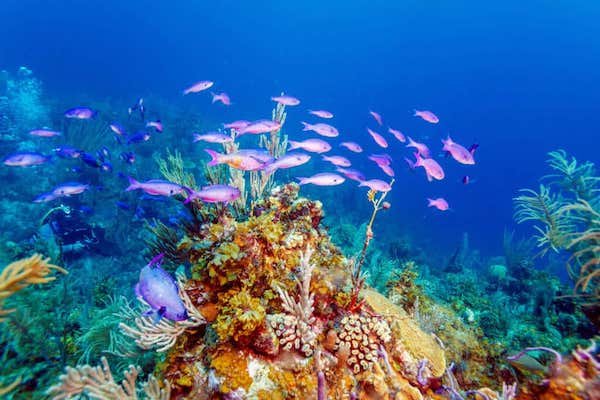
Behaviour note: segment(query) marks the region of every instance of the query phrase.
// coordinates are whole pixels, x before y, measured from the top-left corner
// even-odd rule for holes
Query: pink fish
[[[385,174],[391,177],[394,177],[395,175],[394,170],[388,165],[381,165],[379,166]]]
[[[398,140],[403,143],[406,142],[406,139],[404,135],[401,131],[394,129],[390,127],[388,130],[388,132],[392,134]]]
[[[294,141],[288,141],[289,145],[289,150],[302,149],[309,152],[318,153],[323,153],[327,152],[331,150],[331,146],[326,142],[320,139],[308,139],[302,142]]]
[[[383,124],[382,118],[380,114],[376,112],[372,111],[369,111],[369,113],[381,127]]]
[[[219,144],[231,142],[234,140],[231,136],[216,132],[209,132],[205,134],[201,134],[195,133],[193,135],[194,139],[193,142],[203,141],[210,143],[219,143]]]
[[[252,123],[250,121],[242,120],[238,120],[233,122],[224,124],[224,127],[228,129],[232,129],[236,131],[238,131],[246,127]]]
[[[190,93],[197,93],[205,90],[208,89],[214,85],[214,82],[206,80],[202,81],[200,81],[187,88],[183,91],[183,94],[186,95]]]
[[[146,127],[153,127],[158,132],[163,132],[163,125],[161,121],[159,120],[155,121],[151,121],[146,124]]]
[[[387,148],[388,146],[388,144],[386,140],[381,135],[374,131],[369,128],[367,128],[368,133],[369,133],[374,140],[379,146],[383,148]]]
[[[412,147],[416,149],[419,154],[423,157],[428,158],[430,157],[430,151],[426,145],[425,144],[414,141],[409,135],[407,138],[409,143],[405,146],[408,147]]]
[[[388,166],[392,163],[392,159],[389,155],[385,154],[373,154],[368,157],[368,158],[373,161],[379,166]]]
[[[339,144],[341,145],[340,146],[347,148],[348,150],[356,153],[360,153],[363,151],[362,147],[358,144],[354,142],[343,142]]]
[[[279,96],[271,97],[271,100],[286,106],[295,106],[300,104],[300,100],[294,97],[285,95],[283,95]]]
[[[334,165],[338,167],[349,167],[351,166],[351,162],[346,158],[341,156],[322,156],[322,159],[329,162]]]
[[[346,178],[361,182],[365,180],[365,176],[359,171],[354,169],[338,168],[336,168],[336,171],[344,175]]]
[[[217,94],[211,92],[212,98],[212,103],[219,101],[223,104],[227,106],[231,105],[231,101],[230,98],[227,93],[224,92]]]
[[[270,173],[278,169],[286,169],[296,167],[304,164],[308,162],[311,158],[311,156],[305,153],[289,153],[282,156],[266,167],[263,171]]]
[[[449,206],[447,202],[444,198],[440,198],[432,199],[428,198],[428,207],[434,207],[441,211],[445,211],[449,210]]]
[[[80,194],[89,189],[90,187],[89,185],[76,182],[67,182],[69,183],[64,183],[54,188],[51,193],[58,197],[75,195]]]
[[[414,112],[414,116],[417,116],[430,123],[437,124],[439,121],[439,119],[433,112],[425,110],[421,111],[415,109]]]
[[[299,185],[309,184],[313,184],[319,186],[333,186],[342,184],[346,179],[340,175],[333,173],[319,173],[309,177],[299,177]]]
[[[415,167],[423,167],[426,173],[428,181],[432,181],[432,179],[441,180],[445,178],[445,174],[442,168],[434,159],[428,158],[422,158],[419,153],[415,153],[416,161],[414,164]]]
[[[61,132],[52,130],[45,128],[41,128],[43,129],[36,129],[29,132],[30,136],[45,137],[51,137],[62,136]]]
[[[209,149],[204,150],[212,157],[211,161],[207,163],[207,166],[212,166],[220,164],[227,164],[232,168],[247,171],[252,171],[261,170],[265,168],[274,161],[273,157],[267,152],[263,150],[239,150],[232,153],[223,154]]]
[[[193,191],[183,203],[187,203],[197,199],[207,203],[228,203],[237,200],[241,194],[240,190],[236,187],[226,185],[216,184],[205,187],[199,191]]]
[[[359,185],[359,187],[367,187],[371,189],[372,190],[382,192],[387,192],[391,190],[391,185],[388,183],[384,181],[376,179],[372,179],[370,180],[362,181]]]
[[[443,151],[447,152],[457,161],[462,164],[471,165],[476,164],[472,153],[464,147],[457,143],[453,142],[448,134],[448,138],[445,140],[442,139],[443,147]]]
[[[250,134],[258,134],[267,133],[271,132],[276,131],[281,128],[281,123],[276,121],[268,120],[259,120],[253,122],[242,128],[238,130],[238,134],[241,135],[249,133]]]
[[[186,190],[185,188],[175,183],[164,180],[151,180],[144,182],[140,182],[131,177],[128,177],[130,185],[126,189],[126,191],[129,191],[141,189],[146,193],[152,195],[171,196],[184,193]]]
[[[323,110],[308,110],[309,113],[318,117],[326,119],[330,119],[333,118],[333,114],[331,112]]]
[[[338,130],[334,127],[325,123],[309,124],[305,122],[300,122],[304,125],[303,131],[313,131],[318,134],[325,137],[337,137],[339,134]]]

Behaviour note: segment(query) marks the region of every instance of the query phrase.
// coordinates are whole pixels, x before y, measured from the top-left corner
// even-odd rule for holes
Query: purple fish
[[[53,150],[57,156],[68,159],[69,158],[78,158],[82,155],[83,151],[70,146],[60,146],[54,149]]]
[[[387,192],[391,190],[391,185],[388,183],[384,181],[377,179],[370,179],[372,180],[367,180],[363,181],[358,185],[361,187],[367,187],[371,189],[372,190],[382,192]]]
[[[231,101],[229,96],[227,93],[223,92],[218,94],[214,93],[211,92],[212,98],[212,103],[219,101],[224,105],[228,106],[231,105]]]
[[[283,105],[290,106],[295,106],[300,104],[300,100],[294,97],[285,95],[283,95],[279,96],[271,97],[271,100]]]
[[[403,143],[406,142],[406,138],[404,134],[400,131],[396,129],[389,127],[388,130],[388,132],[392,134],[397,140]]]
[[[241,193],[239,189],[235,187],[227,185],[220,185],[216,184],[205,187],[201,190],[192,192],[185,201],[185,203],[198,199],[204,202],[211,203],[226,203],[234,201],[240,197]]]
[[[384,137],[382,136],[378,133],[374,131],[369,128],[367,128],[368,133],[370,134],[373,139],[379,146],[383,148],[387,148],[388,146],[388,144]]]
[[[150,195],[157,196],[171,196],[183,193],[187,190],[180,185],[164,180],[151,180],[144,182],[140,182],[129,176],[129,185],[126,189],[126,191],[130,191],[140,189],[146,193]]]
[[[31,136],[44,137],[52,137],[61,136],[62,134],[61,132],[44,128],[40,129],[31,130],[29,133]]]
[[[311,156],[305,153],[289,153],[282,156],[267,166],[264,170],[270,173],[278,169],[286,169],[296,167],[304,164],[308,162],[311,158]]]
[[[208,89],[214,85],[214,82],[206,80],[202,81],[200,81],[194,84],[187,88],[183,91],[183,94],[186,95],[190,93],[197,93],[205,90]]]
[[[156,321],[163,317],[173,321],[182,321],[188,319],[188,314],[184,304],[179,295],[179,289],[173,277],[160,266],[164,255],[161,253],[150,261],[140,272],[139,280],[135,287],[135,292],[137,296],[145,301],[151,308],[150,313],[154,315]]]
[[[445,211],[449,210],[449,205],[445,199],[443,198],[439,198],[433,199],[427,198],[428,202],[428,207],[434,207],[441,211]]]
[[[334,127],[328,124],[323,123],[311,124],[304,122],[300,122],[304,125],[303,131],[312,131],[322,136],[327,137],[335,137],[339,136],[339,131]]]
[[[365,180],[365,176],[359,171],[354,169],[338,168],[337,167],[336,171],[344,175],[346,178],[360,182],[364,181]]]
[[[45,163],[50,160],[50,157],[36,152],[20,152],[18,153],[14,153],[6,156],[3,162],[5,165],[10,166],[26,167],[35,165],[39,165]]]
[[[51,192],[47,192],[49,193],[45,193],[41,194],[34,199],[33,202],[38,203],[43,203],[51,201],[59,197],[57,196]]]
[[[354,142],[343,142],[339,144],[341,145],[340,146],[344,147],[351,151],[356,153],[360,153],[363,151],[362,147],[358,144]]]
[[[432,181],[432,179],[441,180],[445,178],[445,174],[441,166],[434,159],[428,158],[422,158],[419,153],[415,153],[416,162],[414,164],[415,167],[422,167],[425,169],[428,181]]]
[[[331,112],[324,110],[308,110],[308,114],[309,113],[318,117],[326,119],[330,119],[333,118],[333,114]]]
[[[299,183],[300,185],[309,184],[313,184],[319,186],[333,186],[342,184],[346,179],[340,175],[333,173],[319,173],[309,177],[298,177]]]
[[[252,123],[250,121],[242,120],[238,120],[233,122],[224,124],[224,127],[228,129],[232,129],[236,131],[238,131],[246,127]]]
[[[442,139],[443,147],[443,151],[448,153],[457,161],[462,164],[469,165],[476,164],[472,153],[461,145],[457,143],[453,142],[449,135],[446,140]]]
[[[210,143],[216,143],[220,144],[225,143],[232,142],[233,138],[229,135],[224,134],[216,132],[209,132],[205,134],[201,134],[195,133],[193,135],[193,142],[203,141]]]
[[[157,121],[151,121],[147,123],[146,122],[146,127],[150,127],[155,129],[158,132],[163,132],[163,123],[159,120],[155,120]]]
[[[269,165],[270,163],[274,161],[273,157],[267,152],[263,150],[239,150],[235,152],[226,154],[221,153],[208,149],[204,150],[213,158],[207,164],[207,166],[212,166],[220,164],[226,164],[233,168],[246,171],[254,171],[263,169]]]
[[[351,162],[346,158],[341,156],[327,156],[323,155],[322,158],[325,161],[329,162],[334,165],[338,167],[349,167],[351,166]]]
[[[253,122],[242,128],[237,131],[239,135],[248,134],[258,134],[267,133],[279,130],[281,127],[281,123],[276,121],[268,120],[259,120]]]
[[[433,124],[437,124],[439,121],[439,119],[433,112],[425,110],[421,111],[415,109],[414,112],[414,116],[415,116],[419,117],[428,122]]]
[[[408,147],[412,147],[416,149],[419,154],[423,157],[428,158],[430,157],[430,151],[428,147],[425,144],[414,141],[410,136],[407,136],[408,142],[409,143],[405,146]]]
[[[382,118],[380,114],[374,111],[370,110],[369,113],[375,120],[378,124],[378,125],[382,126],[383,124]]]
[[[51,193],[57,197],[69,196],[73,195],[80,194],[89,189],[89,185],[76,182],[68,182],[60,185],[54,188]]]
[[[392,163],[392,158],[387,154],[373,154],[368,157],[368,158],[373,161],[379,166],[388,166]]]
[[[302,149],[309,152],[318,153],[323,153],[327,152],[331,150],[331,146],[330,144],[320,139],[308,139],[301,142],[295,141],[288,141],[289,145],[289,150]]]
[[[64,117],[71,119],[82,119],[80,120],[90,119],[94,117],[97,113],[96,111],[88,107],[77,107],[69,109],[64,113]]]

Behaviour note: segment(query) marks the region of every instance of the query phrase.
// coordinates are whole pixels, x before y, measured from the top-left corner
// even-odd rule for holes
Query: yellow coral
[[[248,371],[248,367],[247,356],[241,351],[237,351],[231,348],[225,348],[219,350],[217,354],[212,358],[211,367],[215,370],[217,377],[223,378],[220,389],[222,393],[229,393],[239,388],[246,390],[250,387],[253,381]]]
[[[232,337],[234,341],[239,341],[247,338],[259,328],[263,325],[267,313],[261,303],[260,299],[252,297],[248,292],[244,290],[233,295],[222,309],[214,325],[214,329],[222,340],[227,340]]]

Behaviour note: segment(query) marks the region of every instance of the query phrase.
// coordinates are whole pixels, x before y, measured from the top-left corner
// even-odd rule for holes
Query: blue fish
[[[123,201],[118,201],[114,204],[116,204],[118,208],[128,211],[131,210],[131,206],[127,203]]]
[[[112,164],[110,162],[106,161],[107,162],[103,162],[100,166],[100,168],[104,171],[108,172],[112,172],[113,170]]]
[[[135,287],[136,295],[145,301],[151,308],[145,315],[154,315],[155,320],[159,320],[163,317],[173,321],[181,321],[189,318],[187,311],[184,304],[179,295],[179,290],[177,284],[171,275],[162,269],[161,265],[164,254],[162,253],[153,258],[140,272],[139,281]]]
[[[129,136],[127,139],[127,144],[131,144],[144,142],[149,140],[151,136],[148,132],[141,131]]]
[[[100,167],[100,163],[98,161],[95,156],[89,153],[83,152],[81,155],[81,160],[86,164],[91,167],[98,168]]]
[[[83,151],[67,145],[63,145],[58,147],[54,149],[53,150],[57,156],[68,159],[69,158],[76,158],[80,157],[83,152]]]
[[[131,152],[125,152],[120,154],[120,156],[123,161],[129,164],[133,164],[135,162],[136,156],[135,158],[135,153]]]

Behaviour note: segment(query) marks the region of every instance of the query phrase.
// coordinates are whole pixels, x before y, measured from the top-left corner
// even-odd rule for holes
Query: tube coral
[[[55,280],[56,276],[49,276],[54,270],[66,274],[68,273],[64,268],[48,263],[49,259],[44,259],[38,254],[34,254],[33,256],[13,262],[3,269],[0,275],[0,322],[4,321],[6,316],[15,310],[13,309],[2,309],[3,303],[8,297],[32,284],[40,284],[49,282]]]

